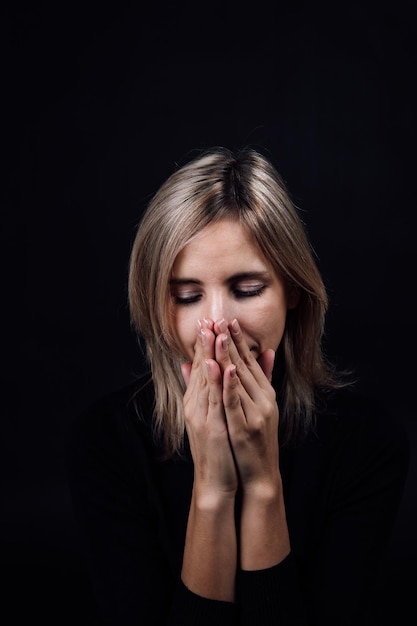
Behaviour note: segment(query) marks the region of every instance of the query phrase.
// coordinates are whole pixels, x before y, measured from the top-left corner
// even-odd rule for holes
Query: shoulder
[[[397,468],[399,473],[403,475],[407,472],[409,457],[409,441],[406,429],[401,417],[390,410],[381,402],[357,391],[353,388],[345,388],[333,392],[327,396],[322,396],[318,398],[315,428],[315,435],[316,439],[341,457],[349,457],[354,465],[353,457],[359,462],[370,464],[378,458],[380,462],[391,463]]]
[[[316,418],[318,424],[322,421],[333,422],[336,428],[346,431],[365,432],[370,431],[376,438],[396,437],[403,441],[406,437],[404,426],[399,415],[397,415],[380,401],[364,394],[351,387],[346,387],[318,397]]]
[[[144,376],[139,379],[101,396],[82,409],[76,416],[67,433],[67,456],[71,463],[107,457],[106,459],[119,457],[121,462],[126,461],[130,452],[137,453],[141,447],[142,451],[152,446],[152,433],[151,424],[153,409],[153,386],[150,376]]]

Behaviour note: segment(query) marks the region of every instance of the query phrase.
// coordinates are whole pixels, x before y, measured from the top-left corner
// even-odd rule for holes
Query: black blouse
[[[187,590],[180,577],[185,536],[193,482],[193,464],[187,444],[183,456],[161,462],[160,451],[151,434],[153,390],[151,382],[135,395],[136,385],[130,385],[101,399],[81,414],[74,424],[68,446],[69,481],[76,517],[97,602],[106,623],[112,625],[251,626],[290,625],[326,626],[370,624],[373,594],[378,572],[387,549],[406,478],[409,459],[409,443],[402,425],[375,403],[348,390],[333,392],[316,416],[315,427],[299,444],[280,448],[280,464],[292,553],[281,563],[271,568],[253,572],[238,571],[236,582],[236,603],[207,600]]]

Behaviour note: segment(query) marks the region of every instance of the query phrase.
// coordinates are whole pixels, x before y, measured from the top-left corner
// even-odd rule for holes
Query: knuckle
[[[225,399],[224,405],[227,410],[235,410],[239,408],[240,408],[240,399],[238,395],[239,394],[233,394],[231,395]]]
[[[252,351],[248,350],[244,355],[243,357],[244,361],[247,366],[250,366],[254,364],[256,360],[254,355]]]
[[[239,356],[236,360],[235,365],[238,375],[243,373],[247,368],[247,367],[244,360]]]
[[[186,424],[190,424],[192,421],[193,412],[190,409],[188,405],[184,405],[184,419]]]
[[[260,416],[257,417],[251,421],[250,427],[248,429],[248,434],[252,440],[258,437],[264,432],[265,428],[265,423],[264,419]]]
[[[215,408],[218,407],[221,402],[221,401],[217,396],[217,395],[211,393],[210,395],[209,393],[208,400],[209,405],[211,408]]]
[[[272,415],[274,410],[274,406],[272,402],[267,398],[263,398],[260,403],[259,406],[261,413],[266,417],[268,417]]]
[[[199,384],[202,390],[204,390],[206,389],[208,385],[208,381],[206,377],[202,371],[200,373],[199,380]]]
[[[222,406],[222,398],[216,393],[209,393],[208,396],[208,404],[210,409],[217,409],[221,404]]]

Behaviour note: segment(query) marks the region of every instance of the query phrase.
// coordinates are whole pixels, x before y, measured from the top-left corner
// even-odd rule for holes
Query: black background
[[[253,3],[244,8],[240,3],[132,3],[98,4],[67,2],[11,3],[2,9],[2,150],[1,221],[3,342],[1,468],[1,561],[5,579],[3,608],[11,612],[4,624],[18,624],[26,614],[42,619],[44,623],[95,623],[95,612],[79,549],[65,475],[64,443],[68,428],[81,408],[98,396],[129,381],[143,364],[130,326],[126,301],[127,265],[136,225],[147,201],[170,172],[194,150],[218,144],[233,148],[249,144],[267,151],[282,174],[306,224],[330,297],[326,351],[341,366],[354,368],[362,391],[381,400],[406,427],[411,441],[411,467],[390,551],[381,616],[414,613],[412,580],[416,565],[416,526],[415,295],[415,260],[416,26],[411,2]]]

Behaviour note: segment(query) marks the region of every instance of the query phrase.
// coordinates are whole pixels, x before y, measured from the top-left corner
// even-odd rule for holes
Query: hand
[[[244,492],[260,492],[266,495],[274,493],[281,484],[279,465],[278,429],[279,413],[274,389],[270,383],[275,355],[273,350],[267,350],[257,360],[248,347],[236,319],[228,327],[223,319],[214,324],[215,339],[214,348],[215,359],[219,366],[223,379],[223,403],[229,436],[234,458],[238,469],[239,479]]]
[[[214,358],[215,354],[214,344],[216,340],[212,322],[200,322],[196,335],[195,352],[193,362],[182,364],[182,372],[187,388],[184,397],[184,416],[194,464],[194,484],[199,497],[204,498],[208,497],[211,501],[219,497],[235,497],[238,485],[237,471],[229,441],[223,398],[223,386],[221,369]]]

